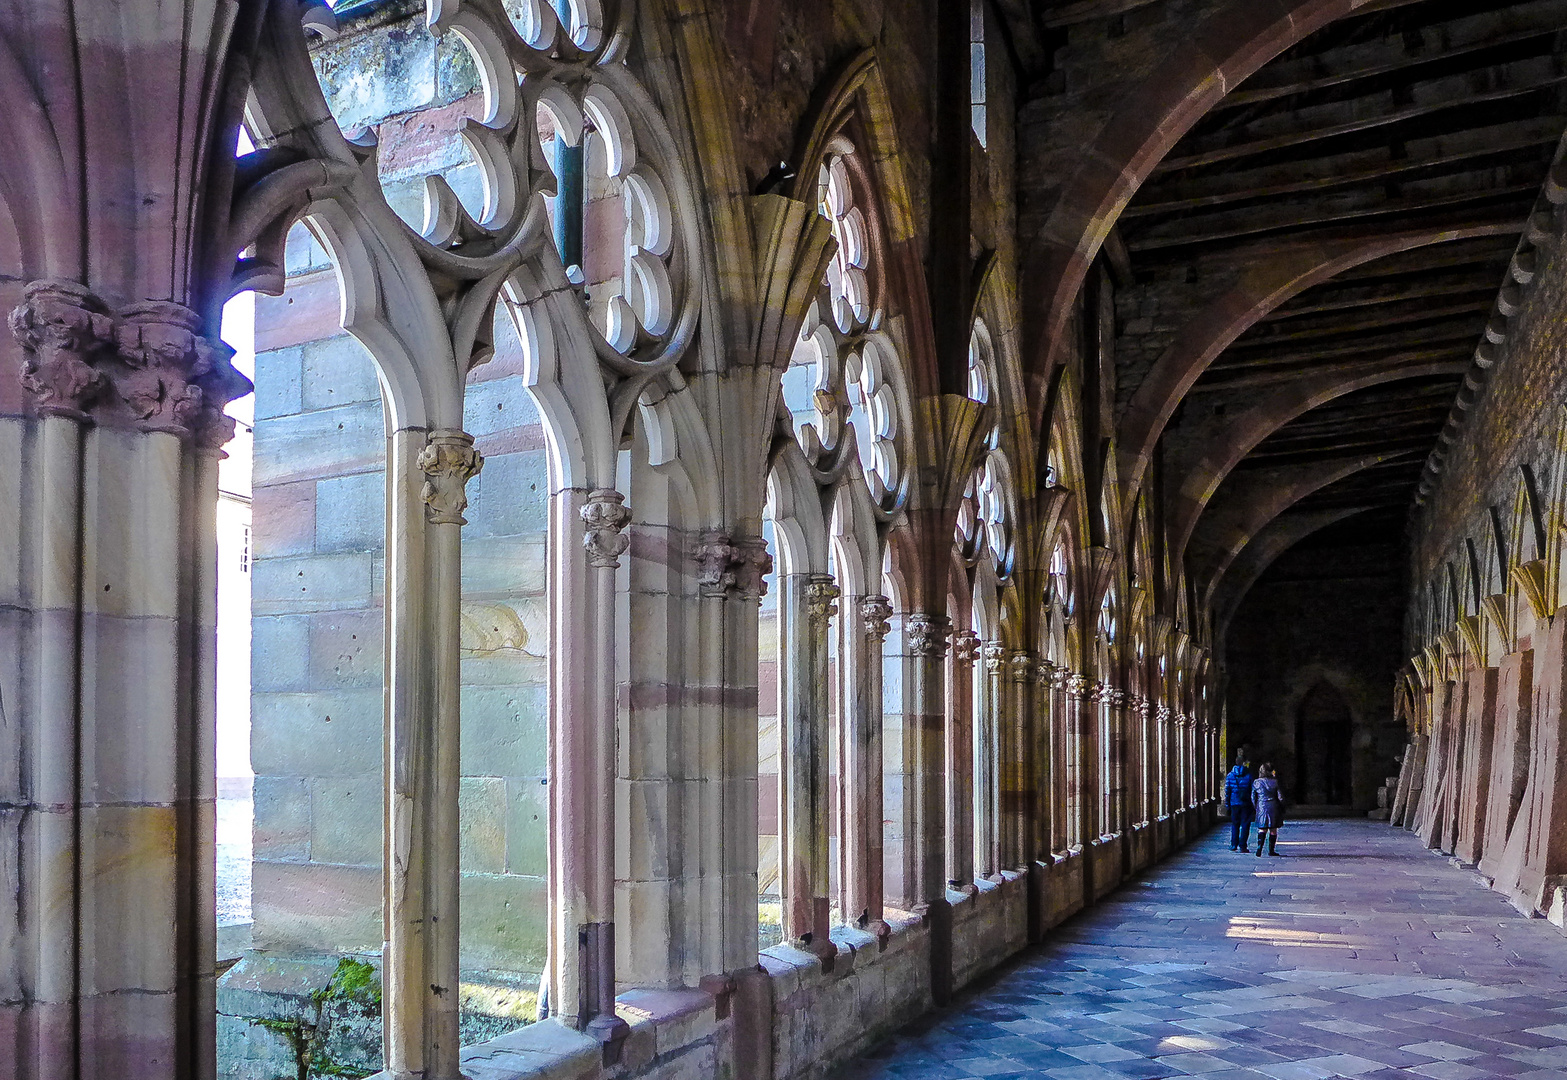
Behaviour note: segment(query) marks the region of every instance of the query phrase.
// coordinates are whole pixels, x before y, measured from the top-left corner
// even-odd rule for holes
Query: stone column
[[[951,908],[946,898],[945,779],[945,661],[951,624],[945,616],[915,612],[905,618],[904,631],[907,649],[904,684],[904,759],[905,763],[903,896],[899,905],[922,914],[929,923],[931,938],[931,984],[934,1001],[945,1004],[951,993]]]
[[[1155,775],[1157,814],[1159,818],[1168,817],[1174,807],[1172,788],[1175,781],[1172,752],[1171,715],[1168,705],[1160,701],[1155,708],[1157,757]]]
[[[1034,667],[1034,720],[1032,785],[1034,806],[1029,857],[1034,860],[1046,860],[1055,849],[1054,844],[1056,798],[1054,739],[1056,716],[1054,693],[1055,666],[1047,660],[1039,660]]]
[[[1125,834],[1127,830],[1128,815],[1127,758],[1127,693],[1118,689],[1110,689],[1106,695],[1109,719],[1107,727],[1110,740],[1110,750],[1108,757],[1110,768],[1110,795],[1109,804],[1111,820],[1107,832]]]
[[[784,638],[780,680],[782,684],[780,779],[782,803],[780,819],[780,854],[784,937],[822,957],[828,967],[836,950],[830,939],[828,732],[831,688],[829,680],[828,631],[840,592],[830,576],[821,574],[788,574],[781,603],[780,632]]]
[[[1136,811],[1137,824],[1150,823],[1156,815],[1154,800],[1155,770],[1157,763],[1157,754],[1153,741],[1152,702],[1148,697],[1139,695],[1136,700],[1135,709],[1137,733],[1137,767],[1134,775],[1137,792]]]
[[[728,708],[729,728],[725,733],[725,780],[723,838],[726,859],[722,971],[732,972],[755,967],[758,943],[757,930],[758,801],[757,756],[758,608],[767,588],[766,575],[772,571],[773,560],[760,536],[738,538],[729,553],[733,581],[727,592],[726,686],[745,689],[745,704]]]
[[[1002,714],[1005,700],[1003,670],[1006,649],[998,642],[986,642],[979,649],[983,665],[979,678],[981,690],[976,725],[975,850],[978,867],[984,877],[998,874],[1003,865],[1000,843],[999,809],[1000,799],[998,776],[1002,754],[999,719]]]
[[[561,541],[551,547],[556,566],[552,599],[556,646],[552,653],[550,771],[553,983],[551,1011],[604,1044],[606,1060],[614,1060],[628,1027],[615,1014],[614,880],[617,827],[615,811],[616,655],[616,572],[629,540],[623,531],[631,519],[622,495],[612,488],[562,490],[552,501],[552,535]]]
[[[483,467],[470,436],[454,428],[424,432],[405,428],[393,434],[389,447],[388,580],[388,705],[386,717],[385,929],[383,991],[387,1071],[394,1077],[414,1076],[458,1080],[458,793],[460,782],[460,531],[466,506],[465,483]]]
[[[975,863],[975,771],[977,739],[974,717],[974,666],[979,650],[979,637],[970,629],[953,633],[951,675],[947,690],[946,753],[947,757],[946,812],[946,873],[950,887],[961,888],[977,878]]]
[[[1086,850],[1093,835],[1094,812],[1088,780],[1090,773],[1087,755],[1093,743],[1087,731],[1091,718],[1091,704],[1086,697],[1087,681],[1082,675],[1074,672],[1067,674],[1065,681],[1064,722],[1070,743],[1068,756],[1071,774],[1069,783],[1070,801],[1069,811],[1074,844]]]
[[[1010,707],[1004,717],[1004,749],[1000,776],[1003,867],[1013,869],[1025,866],[1031,859],[1030,842],[1034,804],[1032,785],[1033,775],[1033,694],[1035,659],[1027,650],[1013,650],[1007,656],[1007,674],[1010,685]]]
[[[1049,680],[1051,760],[1049,792],[1052,804],[1049,850],[1052,854],[1063,852],[1071,845],[1070,837],[1071,831],[1067,815],[1069,787],[1071,783],[1071,763],[1068,732],[1070,715],[1066,703],[1066,688],[1070,674],[1066,668],[1051,664]]]
[[[849,689],[840,762],[843,784],[840,847],[842,854],[841,889],[845,919],[877,932],[884,929],[883,848],[883,677],[883,647],[893,612],[887,597],[873,594],[858,601],[858,620],[844,620],[843,635],[845,646],[840,655],[850,658],[847,680]]]
[[[1193,723],[1191,716],[1182,714],[1177,717],[1177,724],[1181,746],[1180,761],[1181,793],[1181,807],[1188,810],[1194,803],[1193,793],[1195,777],[1193,744],[1194,740]]]
[[[0,1024],[15,1055],[4,1063],[17,1080],[146,1080],[214,1075],[215,628],[217,463],[234,425],[220,410],[250,384],[229,365],[227,348],[202,337],[199,316],[179,304],[148,301],[113,310],[89,290],[69,281],[38,281],[26,286],[9,323],[21,355],[26,414],[0,417],[0,450],[8,464],[0,480],[0,549],[9,556],[0,574],[0,852],[7,904],[0,912]]]
[[[1106,712],[1109,688],[1104,682],[1094,682],[1084,697],[1084,774],[1085,786],[1090,796],[1084,800],[1087,820],[1084,839],[1085,847],[1108,833],[1111,827],[1108,808],[1111,779],[1106,761],[1109,750],[1108,726]]]

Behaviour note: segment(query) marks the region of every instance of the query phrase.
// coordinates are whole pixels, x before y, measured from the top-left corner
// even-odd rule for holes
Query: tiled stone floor
[[[1281,859],[1231,853],[1225,824],[1090,911],[1058,928],[1045,944],[947,1008],[930,1013],[837,1074],[843,1080],[961,1080],[968,1077],[1021,1076],[1082,1080],[1200,1075],[1208,1080],[1427,1077],[1440,1080],[1492,1077],[1567,1078],[1567,937],[1546,921],[1521,918],[1501,897],[1403,831],[1360,819],[1291,822],[1281,833]]]

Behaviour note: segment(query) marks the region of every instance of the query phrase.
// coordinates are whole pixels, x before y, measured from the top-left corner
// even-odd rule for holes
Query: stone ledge
[[[464,1048],[460,1056],[461,1071],[468,1080],[595,1080],[602,1075],[601,1050],[597,1041],[554,1020],[545,1020],[493,1039]],[[393,1080],[391,1072],[382,1071],[374,1074],[366,1080]]]
[[[755,1033],[770,1044],[774,1076],[793,1078],[816,1074],[844,1061],[930,1007],[926,945],[930,932],[920,915],[890,910],[886,940],[852,926],[836,926],[830,933],[839,950],[832,972],[824,972],[819,956],[785,943],[762,950],[752,975],[771,987],[771,999],[764,1030]],[[605,1067],[598,1042],[551,1019],[463,1049],[460,1065],[467,1080],[618,1080],[708,1076],[740,1048],[740,1016],[718,1020],[715,995],[704,990],[628,990],[619,995],[617,1012],[631,1027],[619,1064]],[[1012,868],[963,891],[948,891],[958,919],[971,935],[993,919],[1007,920],[1026,896],[1029,874]],[[1081,895],[1072,895],[1074,880],[1093,853],[1125,841],[1122,833],[1092,842],[1087,858],[1081,850],[1056,854],[1038,862],[1052,907],[1080,907]],[[1020,939],[999,941],[972,965],[971,978],[990,970],[1027,944]],[[1177,813],[1200,820],[1202,807]],[[392,1080],[384,1071],[369,1080]]]

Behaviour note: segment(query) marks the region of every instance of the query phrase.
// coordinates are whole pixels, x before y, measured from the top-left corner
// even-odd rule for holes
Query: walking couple
[[[1254,820],[1257,827],[1256,856],[1262,856],[1265,835],[1270,856],[1277,856],[1277,831],[1282,821],[1284,799],[1272,765],[1268,763],[1261,764],[1255,779],[1251,775],[1249,762],[1241,755],[1225,780],[1225,796],[1232,826],[1230,850],[1248,852],[1250,828]]]

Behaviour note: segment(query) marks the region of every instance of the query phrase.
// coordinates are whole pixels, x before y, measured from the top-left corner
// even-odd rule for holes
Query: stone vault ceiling
[[[1424,468],[1458,396],[1567,123],[1567,0],[1373,2],[1358,14],[1332,22],[1264,65],[1184,133],[1131,198],[1103,251],[1114,273],[1118,440],[1122,462],[1160,457],[1174,544],[1183,550],[1201,596],[1247,543],[1276,518],[1338,522],[1351,517],[1368,536],[1400,536]],[[1128,0],[1033,5],[1018,53],[1037,41],[1047,54],[1069,26],[1107,18],[1111,38],[1150,4]]]

